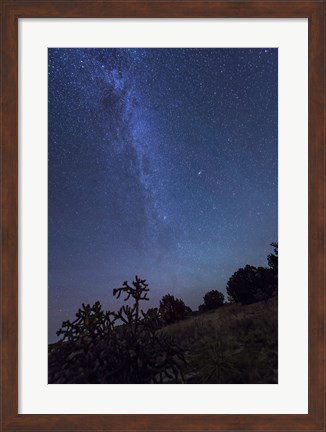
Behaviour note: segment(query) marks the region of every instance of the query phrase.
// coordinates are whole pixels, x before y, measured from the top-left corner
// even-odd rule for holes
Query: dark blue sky
[[[196,310],[207,290],[217,289],[224,292],[227,281],[234,271],[246,264],[265,265],[270,243],[277,240],[278,92],[278,49],[258,49],[49,49],[49,280],[49,337],[52,341],[63,320],[72,319],[81,302],[92,303],[99,299],[105,308],[115,309],[119,306],[112,297],[112,289],[137,275],[148,280],[151,301],[145,307],[158,305],[160,298],[167,292],[179,297]]]

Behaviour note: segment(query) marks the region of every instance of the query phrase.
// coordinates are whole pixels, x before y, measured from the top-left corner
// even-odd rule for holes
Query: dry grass
[[[278,343],[277,296],[265,302],[261,302],[246,306],[236,305],[228,305],[216,310],[204,313],[166,327],[163,331],[174,337],[177,342],[185,349],[188,363],[185,373],[188,383],[258,384],[277,383],[278,378]]]

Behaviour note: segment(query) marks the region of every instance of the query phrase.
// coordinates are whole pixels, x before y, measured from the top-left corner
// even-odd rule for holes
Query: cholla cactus
[[[113,295],[119,298],[122,293],[126,294],[124,300],[134,299],[133,306],[124,305],[118,312],[104,312],[98,301],[92,306],[83,304],[76,314],[76,321],[65,321],[57,334],[63,339],[49,347],[49,383],[152,383],[185,382],[182,370],[186,362],[182,350],[171,338],[159,331],[161,326],[158,314],[154,314],[151,309],[145,314],[140,308],[140,301],[148,299],[147,294],[149,290],[148,284],[137,276],[131,287],[126,281],[122,287],[113,290]],[[117,325],[118,320],[124,324]]]
[[[139,307],[140,301],[145,300],[149,300],[147,294],[149,290],[148,285],[145,280],[140,279],[136,274],[135,281],[132,282],[133,287],[129,286],[127,281],[123,282],[123,287],[113,289],[113,294],[118,300],[122,293],[126,293],[126,297],[124,299],[126,302],[131,296],[135,302],[132,308],[127,306],[123,306],[115,315],[117,319],[121,319],[125,324],[129,326],[133,329],[136,334],[138,326],[140,319],[140,312]]]
[[[92,307],[88,304],[86,305],[83,303],[76,314],[76,318],[73,322],[65,321],[62,324],[62,328],[57,331],[57,337],[62,335],[63,339],[70,342],[79,340],[80,339],[87,339],[91,341],[94,341],[111,331],[114,326],[114,314],[110,312],[104,312],[99,301],[97,301]]]

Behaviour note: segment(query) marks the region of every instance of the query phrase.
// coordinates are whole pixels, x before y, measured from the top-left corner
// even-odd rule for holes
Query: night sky
[[[55,333],[63,320],[72,319],[82,302],[93,303],[98,299],[106,309],[116,310],[122,302],[113,299],[112,288],[121,286],[124,280],[132,280],[136,274],[148,280],[151,300],[143,308],[158,306],[162,295],[169,293],[181,298],[193,309],[197,309],[207,291],[217,289],[224,292],[229,277],[239,268],[247,264],[266,266],[270,242],[277,241],[278,91],[278,49],[48,49],[49,151],[49,269],[49,341],[55,340]]]

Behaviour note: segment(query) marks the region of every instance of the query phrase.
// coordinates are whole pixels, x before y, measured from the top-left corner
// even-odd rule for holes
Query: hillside
[[[187,366],[185,372],[186,383],[257,384],[263,384],[278,383],[278,331],[277,308],[277,297],[273,297],[267,301],[246,305],[233,304],[224,306],[218,309],[200,314],[166,327],[162,330],[174,338],[184,349],[186,353]]]
[[[277,296],[268,300],[247,305],[233,304],[226,304],[217,309],[200,313],[188,311],[189,316],[172,324],[162,327],[162,316],[153,309],[143,313],[143,318],[137,318],[137,300],[133,308],[124,306],[116,313],[103,311],[98,301],[92,306],[83,304],[76,314],[76,318],[73,322],[65,321],[57,335],[63,335],[61,340],[49,346],[49,383],[87,383],[138,384],[142,383],[167,384],[179,383],[202,384],[274,384],[278,382],[278,353]],[[121,292],[129,291],[134,294],[139,292],[139,288],[148,291],[145,281],[137,277],[135,290],[125,282],[123,287],[115,290],[113,294],[119,297]],[[124,324],[115,324],[116,319],[121,319]],[[172,318],[172,313],[167,317]]]

